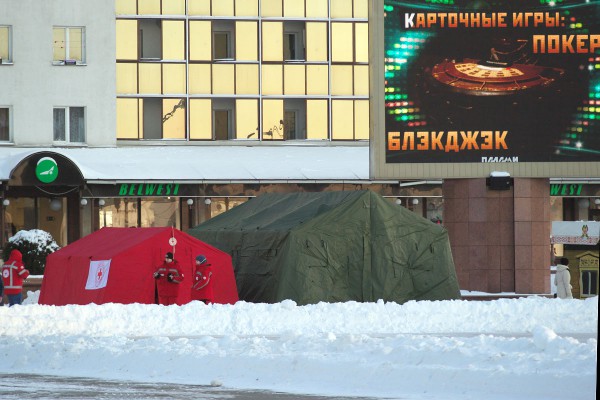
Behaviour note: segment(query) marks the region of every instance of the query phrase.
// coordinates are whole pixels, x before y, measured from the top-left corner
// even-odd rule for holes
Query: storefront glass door
[[[5,240],[22,230],[40,229],[49,233],[61,248],[67,244],[67,223],[66,202],[66,198],[20,197],[22,198],[8,198],[10,204],[4,208],[4,236]]]

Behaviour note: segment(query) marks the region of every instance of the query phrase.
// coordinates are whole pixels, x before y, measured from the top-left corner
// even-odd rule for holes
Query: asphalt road
[[[45,375],[13,374],[0,374],[0,398],[4,400],[23,400],[34,399],[38,400],[75,399],[79,400],[92,399],[96,400],[123,399],[134,399],[204,400],[222,399],[227,400],[273,400],[277,399],[286,400],[374,400],[374,398],[356,397],[341,397],[311,396],[263,391],[241,391],[197,385],[190,385],[141,383],[124,381],[113,381],[81,378],[61,377]]]

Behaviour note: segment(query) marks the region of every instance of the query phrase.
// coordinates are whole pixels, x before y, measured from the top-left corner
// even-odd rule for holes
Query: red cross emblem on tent
[[[104,273],[104,268],[102,267],[98,267],[96,277],[96,285],[99,285],[102,281],[102,280]]]

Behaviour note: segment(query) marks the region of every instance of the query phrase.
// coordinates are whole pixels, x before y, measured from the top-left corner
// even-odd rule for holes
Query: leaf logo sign
[[[35,170],[36,176],[38,180],[44,183],[50,183],[56,180],[58,176],[58,166],[56,162],[53,158],[49,157],[42,157],[38,162]]]

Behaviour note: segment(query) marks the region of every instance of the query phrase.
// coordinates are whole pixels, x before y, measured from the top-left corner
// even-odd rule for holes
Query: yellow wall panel
[[[233,0],[212,0],[212,16],[234,16],[234,4]]]
[[[210,99],[190,99],[190,127],[189,131],[190,139],[199,139],[210,140],[212,137],[212,104]]]
[[[353,95],[353,65],[333,65],[331,68],[331,91],[332,95],[350,96]]]
[[[208,61],[212,60],[212,29],[210,21],[190,21],[189,26],[189,48],[190,60]]]
[[[236,99],[236,121],[235,125],[236,129],[235,136],[238,139],[258,139],[258,100],[252,99]]]
[[[261,0],[261,16],[266,17],[282,17],[282,0]]]
[[[184,21],[163,20],[162,25],[162,52],[164,60],[185,60],[185,34]]]
[[[181,104],[182,99],[163,99],[163,119],[170,114],[170,115],[167,119],[163,121],[163,138],[174,139],[185,139],[186,123],[186,113],[185,104],[182,108]]]
[[[354,8],[353,12],[354,14],[354,18],[368,18],[368,0],[354,0]]]
[[[284,94],[289,95],[306,95],[306,74],[304,65],[284,65]]]
[[[258,61],[258,27],[257,22],[251,21],[237,21],[235,30],[236,40],[235,51],[236,49],[236,60],[253,61]]]
[[[211,0],[188,0],[188,14],[194,16],[210,16]]]
[[[353,0],[331,0],[331,18],[353,18]]]
[[[186,94],[186,71],[185,64],[163,64],[163,94]]]
[[[138,13],[141,15],[161,15],[161,4],[160,0],[138,0]]]
[[[366,65],[354,65],[354,95],[361,96],[369,96],[369,67]]]
[[[369,140],[369,125],[370,121],[369,114],[369,100],[356,100],[354,104],[355,108],[354,117],[355,115],[354,123],[354,127],[355,133],[354,138],[357,140]]]
[[[116,60],[138,60],[138,41],[137,20],[116,20]]]
[[[306,22],[306,52],[307,61],[328,61],[328,47],[327,26],[327,22]]]
[[[326,65],[307,65],[307,95],[329,95],[328,69],[329,67]]]
[[[161,64],[157,63],[144,63],[139,65],[139,69],[138,73],[139,79],[139,94],[161,94]]]
[[[118,94],[137,94],[137,77],[138,67],[136,63],[116,63],[116,88]]]
[[[117,15],[133,15],[137,14],[137,0],[116,0],[115,3],[115,11]]]
[[[307,139],[328,139],[328,104],[327,100],[307,100]]]
[[[162,0],[162,15],[185,15],[185,0]]]
[[[234,64],[213,64],[212,69],[212,76],[213,94],[234,94],[235,90],[234,83],[235,83],[234,68]]]
[[[283,100],[263,100],[263,140],[283,140],[283,131],[280,126],[284,116],[284,104]]]
[[[332,35],[332,62],[353,62],[353,29],[352,23],[331,23]]]
[[[116,101],[117,139],[138,139],[138,99],[120,98]]]
[[[356,52],[355,61],[358,62],[369,62],[369,44],[368,23],[356,23],[355,26],[355,54]]]
[[[262,64],[262,94],[269,95],[283,95],[283,76],[282,65],[276,65]]]
[[[354,136],[354,101],[350,100],[332,100],[332,140],[352,140]]]
[[[255,95],[259,95],[259,66],[256,64],[237,64],[236,67],[236,94]]]
[[[304,13],[305,13],[304,9],[305,7],[304,0],[283,0],[283,17],[304,17]]]
[[[262,61],[283,61],[283,26],[281,22],[263,22],[262,29]]]
[[[211,82],[211,64],[189,64],[189,94],[193,95],[200,94],[211,94],[212,89]]]
[[[236,16],[258,16],[258,0],[235,0],[235,12]]]
[[[328,6],[327,1],[321,0],[306,0],[306,17],[311,18],[328,18]]]

